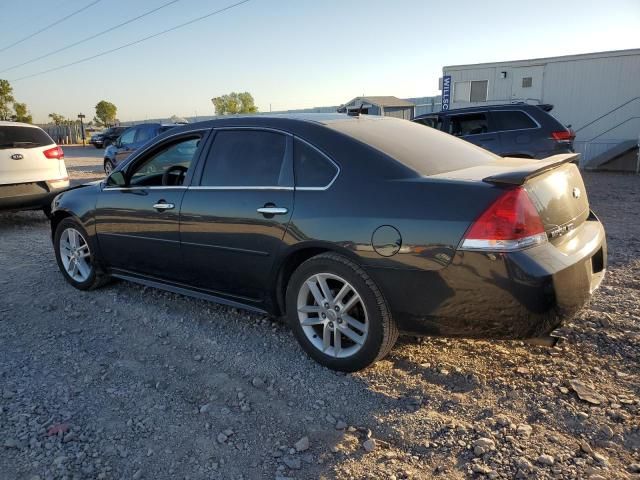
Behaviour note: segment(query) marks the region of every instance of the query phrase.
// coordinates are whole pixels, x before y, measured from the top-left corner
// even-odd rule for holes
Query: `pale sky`
[[[116,103],[120,121],[172,116],[214,115],[211,97],[234,91],[250,91],[261,111],[277,110],[341,104],[358,95],[393,95],[401,98],[439,94],[438,81],[444,65],[523,59],[640,47],[640,0],[515,2],[503,1],[349,0],[252,0],[218,15],[136,45],[73,66],[29,78],[20,78],[70,63],[134,41],[238,2],[240,0],[180,0],[139,20],[94,39],[19,68],[6,69],[74,43],[165,4],[172,0],[101,0],[50,29],[6,49],[10,45],[97,0],[3,0],[0,5],[3,28],[0,37],[0,77],[11,81],[16,101],[27,102],[36,122],[44,122],[51,111],[75,118],[80,111],[92,119],[96,102],[103,99]]]

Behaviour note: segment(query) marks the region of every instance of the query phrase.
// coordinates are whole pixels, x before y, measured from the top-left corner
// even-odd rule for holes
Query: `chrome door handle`
[[[153,208],[159,210],[167,210],[174,209],[175,207],[175,205],[171,203],[166,203],[160,202],[153,205]]]
[[[271,215],[275,215],[284,214],[288,213],[288,209],[283,207],[262,207],[257,209],[258,214],[259,213]]]

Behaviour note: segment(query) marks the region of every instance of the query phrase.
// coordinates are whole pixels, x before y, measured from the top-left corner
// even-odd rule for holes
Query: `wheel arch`
[[[61,221],[67,218],[74,218],[73,214],[68,211],[64,210],[57,210],[52,213],[50,221],[51,225],[51,238],[53,239],[57,228]]]
[[[361,260],[355,253],[345,248],[335,244],[327,242],[312,242],[299,245],[289,249],[282,257],[277,270],[276,276],[273,304],[277,315],[281,316],[286,314],[286,301],[285,303],[286,290],[291,276],[298,267],[307,260],[319,254],[330,252],[340,254],[361,265]]]

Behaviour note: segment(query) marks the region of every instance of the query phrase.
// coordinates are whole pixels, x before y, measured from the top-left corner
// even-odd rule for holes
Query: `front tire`
[[[104,162],[104,169],[106,176],[108,176],[112,173],[115,168],[115,166],[111,160],[109,159],[105,159]]]
[[[79,290],[91,290],[99,287],[108,282],[109,277],[102,272],[97,265],[96,257],[88,241],[89,236],[80,223],[70,218],[65,218],[58,224],[54,236],[54,249],[57,263],[66,281]]]
[[[317,362],[331,369],[346,372],[351,372],[363,369],[386,356],[394,345],[398,337],[398,329],[389,311],[386,301],[373,281],[363,269],[346,257],[333,253],[324,253],[311,258],[300,265],[292,275],[287,287],[286,304],[288,321],[300,345]]]

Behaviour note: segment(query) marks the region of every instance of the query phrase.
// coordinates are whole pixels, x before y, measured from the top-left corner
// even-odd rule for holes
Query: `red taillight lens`
[[[473,250],[513,251],[544,242],[547,238],[544,227],[536,209],[524,188],[519,187],[507,191],[496,200],[471,226],[464,238],[461,248]]]
[[[563,142],[571,141],[575,138],[575,134],[572,130],[568,129],[570,130],[555,131],[551,133],[551,138],[556,141],[565,141]]]
[[[51,159],[64,159],[64,154],[63,150],[60,146],[56,146],[43,152],[46,158]]]

